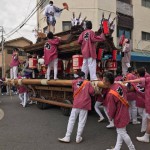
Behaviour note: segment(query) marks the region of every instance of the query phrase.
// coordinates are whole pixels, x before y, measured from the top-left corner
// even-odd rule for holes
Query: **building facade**
[[[0,77],[4,77],[7,70],[9,70],[10,67],[9,66],[11,59],[13,51],[14,48],[18,48],[19,50],[19,58],[20,62],[23,62],[26,58],[26,54],[23,49],[23,47],[31,45],[32,43],[31,41],[23,37],[22,37],[8,41],[4,43],[4,49],[2,54],[2,50],[1,52],[2,48],[0,46]]]
[[[119,38],[122,33],[125,32],[125,36],[130,39],[131,43],[131,47],[133,52],[132,61],[139,66],[138,61],[141,65],[142,60],[142,62],[148,63],[144,66],[148,66],[150,61],[147,57],[150,57],[150,16],[149,18],[150,10],[150,0],[95,0],[77,0],[73,1],[69,0],[66,0],[69,6],[69,11],[64,10],[61,15],[60,18],[57,18],[56,29],[56,33],[71,29],[70,28],[71,26],[72,11],[73,13],[74,11],[77,17],[81,11],[82,17],[82,18],[87,17],[87,20],[91,20],[93,24],[93,31],[97,31],[100,25],[100,20],[102,16],[103,11],[106,19],[109,15],[110,12],[111,14],[111,20],[115,17],[117,17],[115,21],[115,32],[113,33],[114,41],[116,47],[119,47]],[[37,19],[38,21],[38,28],[42,30],[44,32],[46,29],[46,21],[44,21],[44,17],[43,12],[45,7],[49,2],[49,0],[43,0],[44,3],[38,11]],[[64,1],[62,0],[55,0],[54,5],[61,8]],[[139,57],[142,57],[142,59],[139,61]],[[37,0],[38,3],[41,0]]]

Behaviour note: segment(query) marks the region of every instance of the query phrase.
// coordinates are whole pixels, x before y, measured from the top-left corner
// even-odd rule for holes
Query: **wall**
[[[69,11],[65,10],[62,13],[60,17],[61,18],[57,18],[56,29],[56,33],[61,32],[62,32],[62,21],[71,21],[72,16],[72,12],[75,12],[76,16],[78,16],[80,12],[82,13],[82,17],[83,19],[86,15],[87,17],[87,19],[92,21],[94,26],[93,25],[93,30],[97,29],[97,24],[96,20],[97,16],[97,1],[99,0],[91,0],[93,1],[89,0],[77,0],[69,2],[71,1],[69,0],[67,0],[64,2],[68,3],[69,7]],[[39,9],[38,14],[39,12],[39,28],[44,29],[42,28],[46,26],[46,20],[45,22],[43,16],[44,18],[43,11],[45,9]],[[65,1],[63,1],[59,2],[61,1],[56,0],[54,4],[56,6],[62,8],[62,3]]]
[[[133,16],[133,5],[132,5],[118,1],[117,2],[117,12],[119,12],[126,15],[131,16]]]
[[[134,23],[133,38],[134,41],[132,42],[134,43],[133,48],[136,49],[144,49],[150,45],[150,41],[142,41],[141,38],[142,38],[141,31],[144,31],[150,33],[150,8],[143,7],[141,4],[141,0],[133,0],[133,9]],[[150,50],[150,48],[146,49],[149,50]]]
[[[56,33],[61,32],[62,32],[62,21],[71,21],[72,16],[72,12],[76,12],[75,13],[77,17],[81,11],[82,15],[82,19],[83,18],[86,16],[87,16],[87,20],[91,20],[93,24],[93,30],[96,31],[98,30],[100,22],[101,16],[102,18],[102,13],[104,12],[106,17],[106,19],[111,11],[112,13],[112,17],[113,19],[116,15],[116,0],[111,0],[111,2],[110,4],[110,0],[104,0],[106,1],[100,0],[77,0],[73,1],[67,0],[64,2],[67,2],[69,6],[69,11],[64,10],[60,17],[60,18],[57,19],[56,28]],[[39,28],[42,29],[46,26],[46,21],[44,21],[44,17],[43,12],[44,8],[43,10],[39,9],[38,13],[39,23]],[[62,7],[62,4],[64,1],[56,0],[54,4],[59,7]],[[114,32],[113,36],[115,36],[115,42],[116,40],[116,32]]]

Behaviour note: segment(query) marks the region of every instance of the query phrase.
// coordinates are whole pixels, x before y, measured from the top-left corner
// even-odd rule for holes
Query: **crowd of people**
[[[102,122],[105,118],[102,113],[100,108],[102,108],[106,115],[109,122],[108,128],[116,127],[117,139],[115,147],[111,150],[120,150],[122,145],[123,141],[128,145],[129,150],[134,150],[136,149],[131,139],[126,130],[126,127],[130,122],[135,125],[137,124],[141,124],[141,131],[145,135],[141,137],[137,137],[137,140],[143,142],[150,142],[150,99],[149,101],[150,75],[146,71],[144,67],[139,68],[135,70],[130,64],[131,58],[130,42],[129,39],[124,39],[122,46],[122,68],[116,70],[116,76],[111,72],[105,72],[103,75],[97,76],[96,69],[96,60],[97,58],[96,53],[95,42],[102,42],[106,40],[104,34],[97,36],[92,30],[92,22],[87,20],[85,30],[81,33],[78,39],[78,42],[81,46],[81,51],[83,58],[83,62],[81,71],[79,71],[76,77],[72,82],[73,94],[73,107],[69,119],[66,133],[64,138],[58,138],[59,141],[69,143],[71,138],[71,134],[73,130],[74,125],[77,118],[79,115],[79,120],[76,138],[76,143],[82,142],[83,138],[82,134],[87,120],[88,115],[88,111],[92,108],[91,98],[94,94],[94,88],[91,84],[91,82],[87,80],[89,73],[90,77],[90,80],[97,80],[102,81],[105,87],[100,94],[95,96],[95,104],[94,108],[99,117],[98,122]],[[53,6],[53,2],[51,0],[48,7],[46,7],[45,14],[49,28],[53,27],[53,31],[48,32],[47,36],[48,40],[46,42],[44,46],[44,60],[40,61],[47,66],[46,76],[45,76],[47,80],[50,80],[51,74],[51,68],[54,67],[54,80],[58,79],[57,75],[58,69],[58,52],[57,48],[61,40],[61,38],[53,35],[55,28],[54,28],[56,21],[54,17],[54,13],[59,13],[64,9],[59,9]],[[12,56],[12,60],[10,64],[10,78],[13,79],[31,78],[32,69],[28,68],[29,64],[28,58],[26,61],[24,69],[18,72],[18,68],[19,62],[17,49],[14,49]],[[20,103],[25,108],[27,104],[28,95],[28,91],[26,85],[20,85],[16,88],[18,88]],[[138,119],[139,115],[141,118],[141,123]]]
[[[97,98],[95,104],[95,110],[99,116],[98,122],[102,122],[105,118],[100,111],[103,109],[110,123],[107,128],[115,127],[117,132],[117,139],[115,147],[111,149],[114,150],[120,150],[123,142],[124,141],[127,145],[130,150],[134,150],[136,149],[134,145],[131,140],[130,136],[127,134],[126,127],[130,122],[134,125],[141,124],[141,132],[146,134],[141,137],[135,137],[138,141],[147,143],[150,142],[150,107],[150,103],[148,95],[150,90],[146,89],[150,86],[150,75],[146,71],[144,67],[139,68],[136,70],[131,67],[129,67],[125,78],[121,73],[121,69],[117,70],[118,75],[114,76],[113,72],[105,72],[102,79],[103,84],[107,87],[103,89],[100,95],[96,96]],[[91,85],[90,82],[85,79],[85,72],[79,72],[77,79],[73,81],[73,87],[74,95],[73,108],[70,115],[69,119],[66,133],[64,138],[57,139],[62,142],[69,143],[70,141],[72,131],[76,120],[79,115],[79,120],[76,138],[76,143],[80,143],[83,140],[82,135],[87,118],[87,113],[89,109],[90,111],[92,106],[91,99],[90,95],[94,95],[94,89]],[[138,120],[139,116],[141,121]],[[108,149],[106,150],[112,150]]]

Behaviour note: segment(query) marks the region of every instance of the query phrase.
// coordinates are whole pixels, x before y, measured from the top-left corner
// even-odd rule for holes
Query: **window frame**
[[[150,41],[150,33],[144,31],[141,31],[141,38],[143,41]],[[144,37],[144,36],[146,36]],[[145,34],[145,35],[144,34]]]
[[[125,31],[125,37],[130,39],[131,41],[132,39],[132,30],[128,28],[117,26],[117,36],[118,38],[123,34],[119,35],[119,30],[122,30],[122,32]],[[126,32],[130,32],[128,33],[130,34],[128,38],[126,35]]]
[[[132,0],[118,0],[118,1],[132,5]]]
[[[150,4],[149,3],[149,7],[147,3],[149,2],[150,3],[150,0],[141,0],[141,4],[143,7],[150,8]]]
[[[65,30],[65,26],[63,25],[68,24],[69,28],[69,30],[71,29],[72,25],[71,26],[71,21],[62,21],[62,31],[68,31],[68,30]]]

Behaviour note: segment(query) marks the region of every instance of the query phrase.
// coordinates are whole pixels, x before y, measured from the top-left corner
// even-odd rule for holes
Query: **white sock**
[[[146,133],[145,133],[144,137],[147,138],[149,138],[150,136],[150,134]]]

